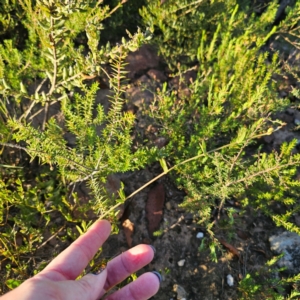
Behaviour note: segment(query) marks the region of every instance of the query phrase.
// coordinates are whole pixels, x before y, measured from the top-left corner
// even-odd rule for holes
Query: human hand
[[[150,262],[154,256],[154,252],[151,246],[147,245],[139,245],[123,253],[109,261],[105,269],[99,275],[88,274],[84,276],[79,280],[75,280],[81,273],[110,234],[111,228],[109,221],[101,220],[93,224],[89,230],[75,241],[49,264],[45,269],[35,276],[27,280],[18,287],[2,297],[1,300],[65,300],[97,300],[104,296],[105,300],[133,300],[131,299],[143,300],[148,299],[158,292],[160,281],[160,275],[151,272],[143,274],[136,280],[130,283],[119,290],[105,297],[106,292],[132,274]]]

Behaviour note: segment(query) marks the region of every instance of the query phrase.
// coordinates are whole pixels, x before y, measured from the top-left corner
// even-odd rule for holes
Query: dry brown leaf
[[[133,241],[132,237],[134,230],[134,223],[133,223],[128,219],[126,219],[122,224],[124,232],[128,246],[130,249],[132,246],[132,241]]]
[[[20,248],[18,247],[22,246],[23,242],[23,236],[22,234],[18,232],[15,237],[15,244],[16,248]]]
[[[268,257],[265,251],[261,248],[251,248],[251,250],[261,253],[266,257],[268,258]]]
[[[159,229],[159,226],[163,216],[163,211],[165,199],[165,190],[163,184],[160,183],[155,186],[150,190],[147,201],[146,208],[146,215],[148,222],[148,231],[151,236],[153,235],[153,232]]]
[[[225,241],[226,240],[220,239],[218,239],[221,244],[226,248],[233,254],[239,258],[240,259],[241,259],[239,251],[233,246]]]
[[[236,232],[239,237],[244,240],[248,240],[246,239],[250,238],[250,236],[248,232],[240,230],[237,230]]]

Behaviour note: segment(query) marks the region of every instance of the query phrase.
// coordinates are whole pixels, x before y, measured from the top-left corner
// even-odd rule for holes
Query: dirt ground
[[[126,217],[135,226],[132,235],[132,246],[142,243],[152,244],[157,251],[154,259],[151,264],[142,270],[138,274],[148,271],[158,270],[163,276],[161,287],[157,295],[151,299],[157,300],[176,299],[206,300],[213,299],[239,299],[237,287],[237,283],[249,272],[253,272],[263,266],[267,260],[272,257],[269,247],[268,237],[280,229],[275,227],[272,221],[261,215],[256,215],[250,212],[243,216],[236,216],[235,232],[228,233],[227,229],[216,224],[216,236],[227,248],[222,246],[218,254],[218,263],[213,263],[208,250],[200,252],[199,247],[202,239],[197,238],[197,233],[204,232],[204,237],[208,235],[205,229],[197,224],[197,216],[187,213],[178,206],[183,201],[184,193],[171,184],[167,177],[138,193],[131,201],[126,208]],[[162,220],[159,226],[160,234],[157,238],[149,235],[149,221],[147,217],[146,208],[151,190],[158,191],[158,185],[162,185],[165,192],[165,201]],[[124,228],[120,226],[120,234],[111,236],[103,248],[103,258],[116,255],[129,248]],[[128,193],[132,192],[155,176],[159,168],[157,165],[152,168],[134,173],[125,180],[122,178]],[[227,277],[230,273],[234,279],[234,286],[227,285]],[[183,266],[177,264],[184,261]],[[222,217],[218,222],[222,223]],[[238,251],[238,255],[233,250]]]

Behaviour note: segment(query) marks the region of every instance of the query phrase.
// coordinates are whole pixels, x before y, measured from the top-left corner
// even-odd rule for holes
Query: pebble
[[[276,254],[283,254],[283,257],[278,260],[276,264],[281,268],[285,267],[285,272],[292,275],[300,273],[300,236],[293,232],[286,231],[279,234],[271,236],[269,239],[270,245],[270,249]]]
[[[174,290],[177,294],[177,300],[186,300],[187,298],[187,293],[183,287],[177,284],[174,284],[173,288],[173,292]]]
[[[299,124],[300,126],[300,120],[299,119],[295,119],[294,122],[294,124],[298,126]]]
[[[180,267],[184,266],[185,262],[185,259],[183,259],[177,262],[177,263],[179,267]]]
[[[233,286],[234,284],[234,279],[232,275],[228,274],[227,277],[227,283],[229,286]]]
[[[172,208],[172,206],[170,202],[166,202],[166,208],[167,210],[171,210]]]
[[[56,218],[54,222],[56,223],[54,224],[61,224],[62,223],[62,219],[63,218],[59,217],[57,218]]]
[[[198,232],[196,236],[196,238],[201,239],[204,237],[204,233],[202,232]]]

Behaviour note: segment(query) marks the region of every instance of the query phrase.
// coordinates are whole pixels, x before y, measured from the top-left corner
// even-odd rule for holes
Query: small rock
[[[274,140],[274,145],[280,145],[284,142],[289,142],[295,138],[294,134],[292,133],[287,129],[283,129],[273,132]]]
[[[300,120],[299,119],[295,119],[294,122],[295,125],[298,126],[300,125]]]
[[[298,274],[300,271],[300,236],[293,232],[286,231],[280,234],[271,236],[269,239],[270,245],[271,250],[277,254],[283,253],[285,255],[280,259],[279,259],[277,263],[279,267],[285,267],[287,272],[291,274]]]
[[[185,223],[188,225],[192,224],[194,215],[191,213],[186,213],[184,216]]]
[[[294,121],[294,117],[287,113],[282,113],[279,118],[281,120],[286,123],[292,123]]]
[[[138,78],[135,82],[135,84],[148,87],[151,86],[151,79],[146,75],[142,75],[142,76]]]
[[[177,284],[174,284],[173,289],[173,291],[177,293],[177,300],[186,300],[187,298],[187,293],[183,287]]]
[[[60,217],[56,218],[54,222],[57,224],[61,224],[62,223],[62,219],[63,218]]]
[[[208,267],[207,266],[203,264],[204,265],[200,265],[199,268],[203,273],[204,271],[204,273],[208,271]]]
[[[185,259],[183,259],[177,262],[177,263],[179,267],[180,267],[184,266],[185,262]]]
[[[198,232],[196,236],[196,238],[201,239],[204,237],[204,233],[202,232]]]
[[[164,137],[159,137],[154,140],[154,145],[160,149],[167,145],[168,142],[166,138]]]
[[[170,201],[166,203],[166,208],[167,210],[171,210],[172,207]]]
[[[232,275],[228,274],[227,277],[227,283],[229,286],[233,286],[234,284],[234,279]]]
[[[282,97],[286,97],[288,95],[286,91],[282,90],[281,92],[280,90],[280,96]]]
[[[295,112],[295,109],[291,108],[287,108],[286,111],[286,113],[290,114],[290,115],[294,116]]]
[[[180,88],[178,87],[184,88],[188,85],[195,81],[195,80],[197,76],[197,72],[195,70],[191,70],[184,73],[183,76],[178,76],[174,77],[171,81],[171,85],[176,86],[174,87]]]
[[[158,82],[162,82],[160,83],[167,81],[167,77],[160,71],[155,69],[150,69],[147,73],[148,76],[152,79]]]
[[[270,135],[266,135],[262,137],[263,141],[268,144],[269,144],[274,141],[274,135],[272,134]]]
[[[158,67],[160,62],[159,58],[154,49],[154,48],[149,45],[143,45],[140,49],[134,52],[129,53],[127,59],[126,57],[126,62],[129,64],[126,66],[126,70],[130,73],[128,73],[128,78],[133,79],[140,75],[145,71],[152,68],[156,68]]]
[[[128,99],[129,103],[133,104],[138,107],[141,108],[145,105],[148,105],[153,102],[154,96],[150,91],[146,90],[142,90],[141,88],[137,87],[130,87],[126,92],[126,98]]]
[[[300,111],[296,110],[294,110],[294,115],[293,113],[294,118],[300,120]]]

